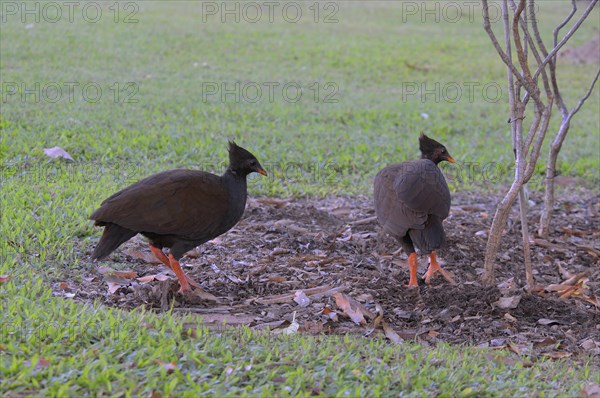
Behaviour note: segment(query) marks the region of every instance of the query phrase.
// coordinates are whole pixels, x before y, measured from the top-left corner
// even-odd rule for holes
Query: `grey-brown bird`
[[[417,287],[417,258],[415,246],[424,254],[430,254],[430,264],[425,274],[425,282],[430,284],[430,278],[439,271],[449,282],[454,283],[451,275],[441,268],[437,260],[435,251],[445,244],[445,234],[442,222],[449,214],[451,199],[448,186],[438,164],[442,161],[455,162],[444,145],[422,134],[419,138],[421,159],[408,161],[383,168],[376,176],[374,182],[374,205],[378,221],[385,231],[397,239],[408,256],[410,275],[408,287]]]
[[[233,142],[229,142],[229,166],[223,175],[219,176],[199,170],[176,169],[159,173],[148,177],[118,192],[106,199],[90,217],[99,226],[104,226],[104,232],[92,255],[92,259],[97,260],[103,259],[123,243],[139,233],[150,239],[150,249],[161,262],[174,271],[180,283],[180,293],[191,290],[190,285],[200,288],[198,284],[185,274],[178,261],[187,251],[224,233],[233,227],[240,219],[244,212],[247,195],[247,175],[253,172],[268,175],[255,156]],[[163,252],[163,248],[170,248],[168,256]]]

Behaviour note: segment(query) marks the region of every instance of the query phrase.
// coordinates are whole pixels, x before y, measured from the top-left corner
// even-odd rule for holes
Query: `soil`
[[[587,64],[598,65],[600,62],[600,31],[595,31],[594,37],[581,46],[577,47],[569,47],[560,52],[559,53],[559,58],[563,58],[573,63],[580,64]]]
[[[193,250],[181,261],[187,274],[202,285],[206,293],[182,295],[176,292],[179,286],[174,274],[156,261],[141,238],[134,238],[112,254],[102,273],[96,265],[82,270],[82,282],[55,283],[57,296],[67,291],[78,301],[98,300],[109,306],[131,309],[143,306],[157,310],[200,314],[208,325],[248,325],[255,328],[282,328],[288,326],[294,315],[301,332],[315,334],[355,333],[384,336],[381,327],[373,328],[373,318],[379,313],[401,339],[414,339],[426,345],[442,341],[454,344],[472,344],[487,347],[504,347],[527,355],[569,356],[584,358],[583,354],[600,355],[600,309],[596,296],[600,290],[600,199],[594,190],[563,194],[555,209],[551,238],[532,245],[534,275],[538,287],[535,293],[526,293],[519,217],[515,206],[501,246],[496,268],[497,286],[487,287],[480,283],[487,236],[496,202],[502,197],[469,193],[454,193],[451,214],[445,222],[447,245],[437,253],[441,265],[453,274],[457,284],[451,284],[439,275],[428,286],[420,279],[418,289],[407,289],[408,275],[407,258],[395,240],[381,233],[375,218],[371,199],[365,198],[289,199],[249,198],[243,221],[227,233]],[[339,300],[349,299],[354,310],[366,316],[366,324],[359,325],[347,317],[334,296],[337,291]],[[106,268],[117,269],[116,261],[141,277],[165,279],[149,281],[106,275]],[[573,275],[579,283],[574,294],[562,300],[554,287]],[[530,198],[530,233],[533,238],[542,204],[540,197]],[[420,256],[419,276],[427,269],[427,256]],[[111,280],[116,291],[112,294],[107,287]]]

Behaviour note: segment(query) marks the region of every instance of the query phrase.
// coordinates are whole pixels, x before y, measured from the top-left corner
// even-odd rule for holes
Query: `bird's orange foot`
[[[408,284],[408,288],[418,288],[417,275],[417,267],[418,265],[417,256],[415,252],[414,252],[409,255],[408,259],[410,275],[410,279]]]
[[[171,268],[175,273],[180,283],[180,288],[177,292],[182,293],[188,292],[192,290],[190,286],[191,285],[197,288],[201,289],[200,285],[188,276],[182,269],[179,263],[179,261],[174,258],[172,254],[169,254],[168,259],[169,259]]]
[[[181,272],[181,275],[174,268],[171,264],[171,256],[167,257],[161,249],[157,247],[150,245],[150,249],[155,256],[166,266],[171,270],[174,271],[177,277],[180,282],[180,287],[179,292],[182,293],[187,291],[191,291],[190,285],[198,289],[202,289],[202,287],[185,273],[182,269],[178,261],[173,258],[178,267]],[[182,277],[180,276],[183,275],[184,280],[182,283]]]
[[[430,255],[430,264],[425,274],[425,282],[429,285],[431,279],[437,272],[441,273],[446,280],[452,284],[456,283],[455,282],[451,273],[443,269],[439,264],[436,257],[435,250]]]

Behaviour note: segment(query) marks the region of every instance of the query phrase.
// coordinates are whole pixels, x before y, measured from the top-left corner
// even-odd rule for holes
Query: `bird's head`
[[[442,161],[447,161],[451,163],[455,163],[454,159],[449,153],[445,146],[438,142],[430,138],[423,133],[420,134],[419,141],[419,148],[421,152],[421,159],[428,159],[432,161],[436,164],[440,163]]]
[[[268,175],[254,155],[245,149],[239,146],[233,141],[229,141],[228,151],[230,164],[229,169],[242,176],[246,176],[252,172],[256,172],[262,175]]]

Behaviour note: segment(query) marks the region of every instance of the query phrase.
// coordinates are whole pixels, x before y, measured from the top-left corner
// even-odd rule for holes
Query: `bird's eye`
[[[446,153],[446,149],[442,149],[441,153]]]

